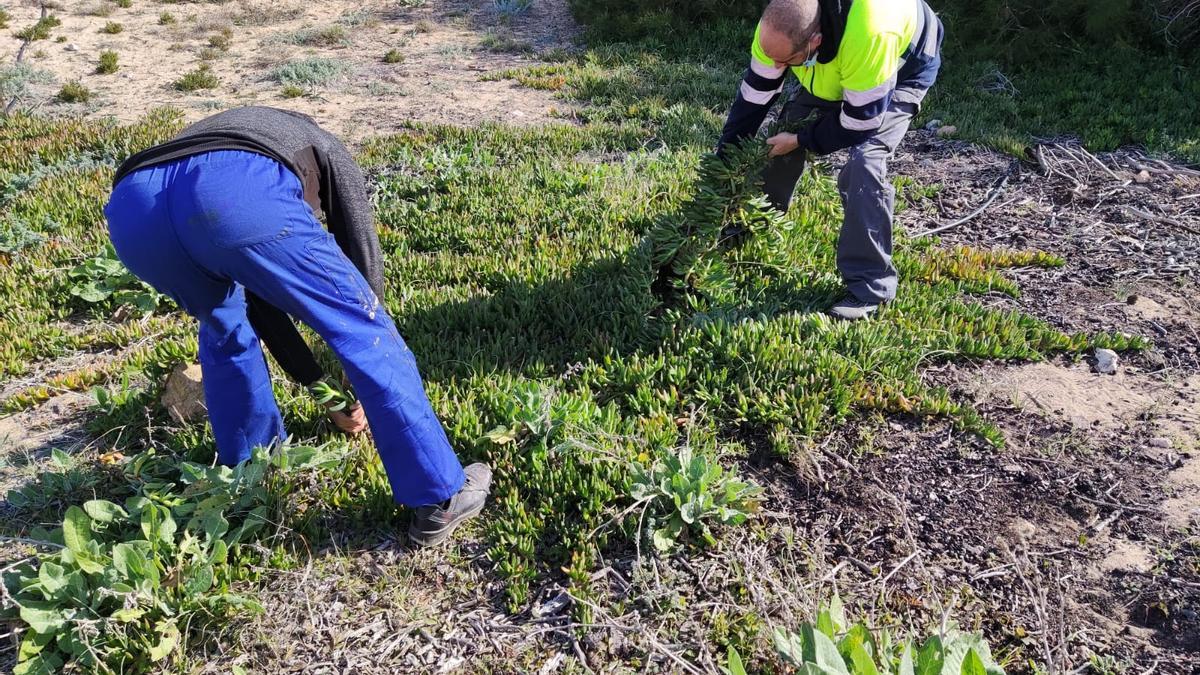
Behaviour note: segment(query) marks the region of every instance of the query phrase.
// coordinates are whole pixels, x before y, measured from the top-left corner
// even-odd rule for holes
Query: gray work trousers
[[[896,293],[898,274],[892,262],[892,236],[895,190],[887,175],[887,165],[917,112],[924,92],[904,91],[885,113],[881,127],[867,140],[849,149],[849,156],[839,175],[838,186],[844,209],[844,218],[838,243],[837,266],[850,293],[860,300],[879,303],[892,300]],[[764,191],[774,207],[786,212],[805,165],[805,151],[797,150],[787,155],[773,158],[764,171]],[[840,114],[840,103],[823,101],[801,90],[783,106],[780,122],[800,122],[813,115]]]

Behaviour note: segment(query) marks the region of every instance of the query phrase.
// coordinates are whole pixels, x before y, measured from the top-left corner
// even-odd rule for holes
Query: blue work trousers
[[[255,446],[268,446],[286,436],[260,343],[247,318],[246,289],[311,327],[333,348],[361,402],[397,502],[414,507],[444,501],[460,490],[465,478],[462,467],[429,403],[412,354],[362,275],[349,261],[303,199],[301,183],[294,173],[273,158],[245,151],[222,150],[203,153],[138,170],[119,181],[105,210],[111,239],[120,258],[133,273],[175,301],[199,322],[199,351],[207,406],[221,464],[233,466],[246,460]]]

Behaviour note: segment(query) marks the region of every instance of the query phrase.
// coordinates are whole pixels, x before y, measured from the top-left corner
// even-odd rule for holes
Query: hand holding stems
[[[313,383],[308,388],[320,404],[324,406],[330,419],[339,430],[350,435],[361,433],[367,429],[367,421],[361,405],[355,398],[344,378],[341,385],[327,378]]]
[[[769,148],[768,157],[778,157],[795,151],[799,146],[797,134],[784,132],[770,137],[765,140]]]

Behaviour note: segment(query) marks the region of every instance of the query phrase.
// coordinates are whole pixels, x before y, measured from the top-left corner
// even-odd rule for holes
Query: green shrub
[[[56,97],[58,101],[66,103],[81,103],[89,101],[92,94],[87,88],[77,81],[72,81],[63,85]]]
[[[30,84],[47,84],[54,81],[54,76],[50,72],[36,68],[26,63],[18,63],[7,65],[0,65],[0,100],[22,99],[30,95]]]
[[[343,46],[349,43],[349,37],[345,27],[341,25],[333,25],[328,27],[318,28],[303,28],[280,38],[284,43],[312,47],[332,47]]]
[[[159,15],[158,24],[164,26],[176,24],[177,20],[173,14],[169,12],[164,11]]]
[[[132,0],[115,0],[117,6],[121,8],[128,8],[132,7]]]
[[[52,29],[61,25],[61,20],[55,16],[51,15],[38,20],[35,24],[15,33],[16,38],[28,41],[32,41],[48,39]]]
[[[307,95],[307,93],[303,88],[293,85],[287,85],[282,88],[281,92],[281,96],[289,99],[302,97]]]
[[[397,49],[392,48],[383,57],[383,63],[394,64],[402,63],[405,59],[404,55]]]
[[[109,74],[117,72],[118,68],[118,54],[113,51],[103,51],[100,55],[98,64],[96,70],[96,74]]]
[[[185,74],[173,83],[173,86],[176,90],[184,92],[191,92],[200,90],[213,89],[219,86],[219,78],[211,71],[211,67],[207,64],[201,64],[198,68]]]
[[[0,8],[0,29],[5,29],[8,27],[8,23],[11,19],[11,15],[4,8]]]
[[[210,37],[208,43],[209,47],[222,51],[228,51],[232,44],[233,32],[231,28],[226,27],[219,33]]]
[[[100,33],[114,35],[123,32],[124,28],[123,24],[116,22],[108,22],[100,29]]]
[[[346,73],[349,68],[345,62],[335,59],[320,57],[310,57],[286,62],[272,71],[271,76],[279,84],[303,87],[316,87],[326,85]]]

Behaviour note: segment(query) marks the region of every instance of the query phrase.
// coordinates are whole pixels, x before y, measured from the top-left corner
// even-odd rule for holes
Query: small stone
[[[1152,177],[1150,173],[1145,170],[1140,170],[1134,177],[1135,183],[1142,184],[1150,183],[1152,181]]]
[[[954,136],[957,132],[957,126],[949,125],[939,127],[936,131],[938,137],[945,138]]]
[[[925,125],[925,129],[929,131],[936,131],[943,126],[942,120],[938,119],[932,119]]]
[[[1109,349],[1099,348],[1095,350],[1095,356],[1096,360],[1095,369],[1097,373],[1111,375],[1116,374],[1119,362],[1119,357],[1117,353]]]
[[[1002,467],[1002,469],[1005,473],[1014,474],[1020,474],[1024,472],[1024,467],[1018,464],[1007,464]]]
[[[161,402],[172,418],[179,423],[185,423],[203,418],[207,414],[201,369],[199,365],[185,363],[177,366],[167,378]]]
[[[1173,447],[1171,439],[1164,437],[1156,437],[1148,440],[1148,446],[1156,448],[1169,449]]]
[[[78,52],[79,50],[78,46],[74,43],[66,44],[65,50],[69,52]]]

